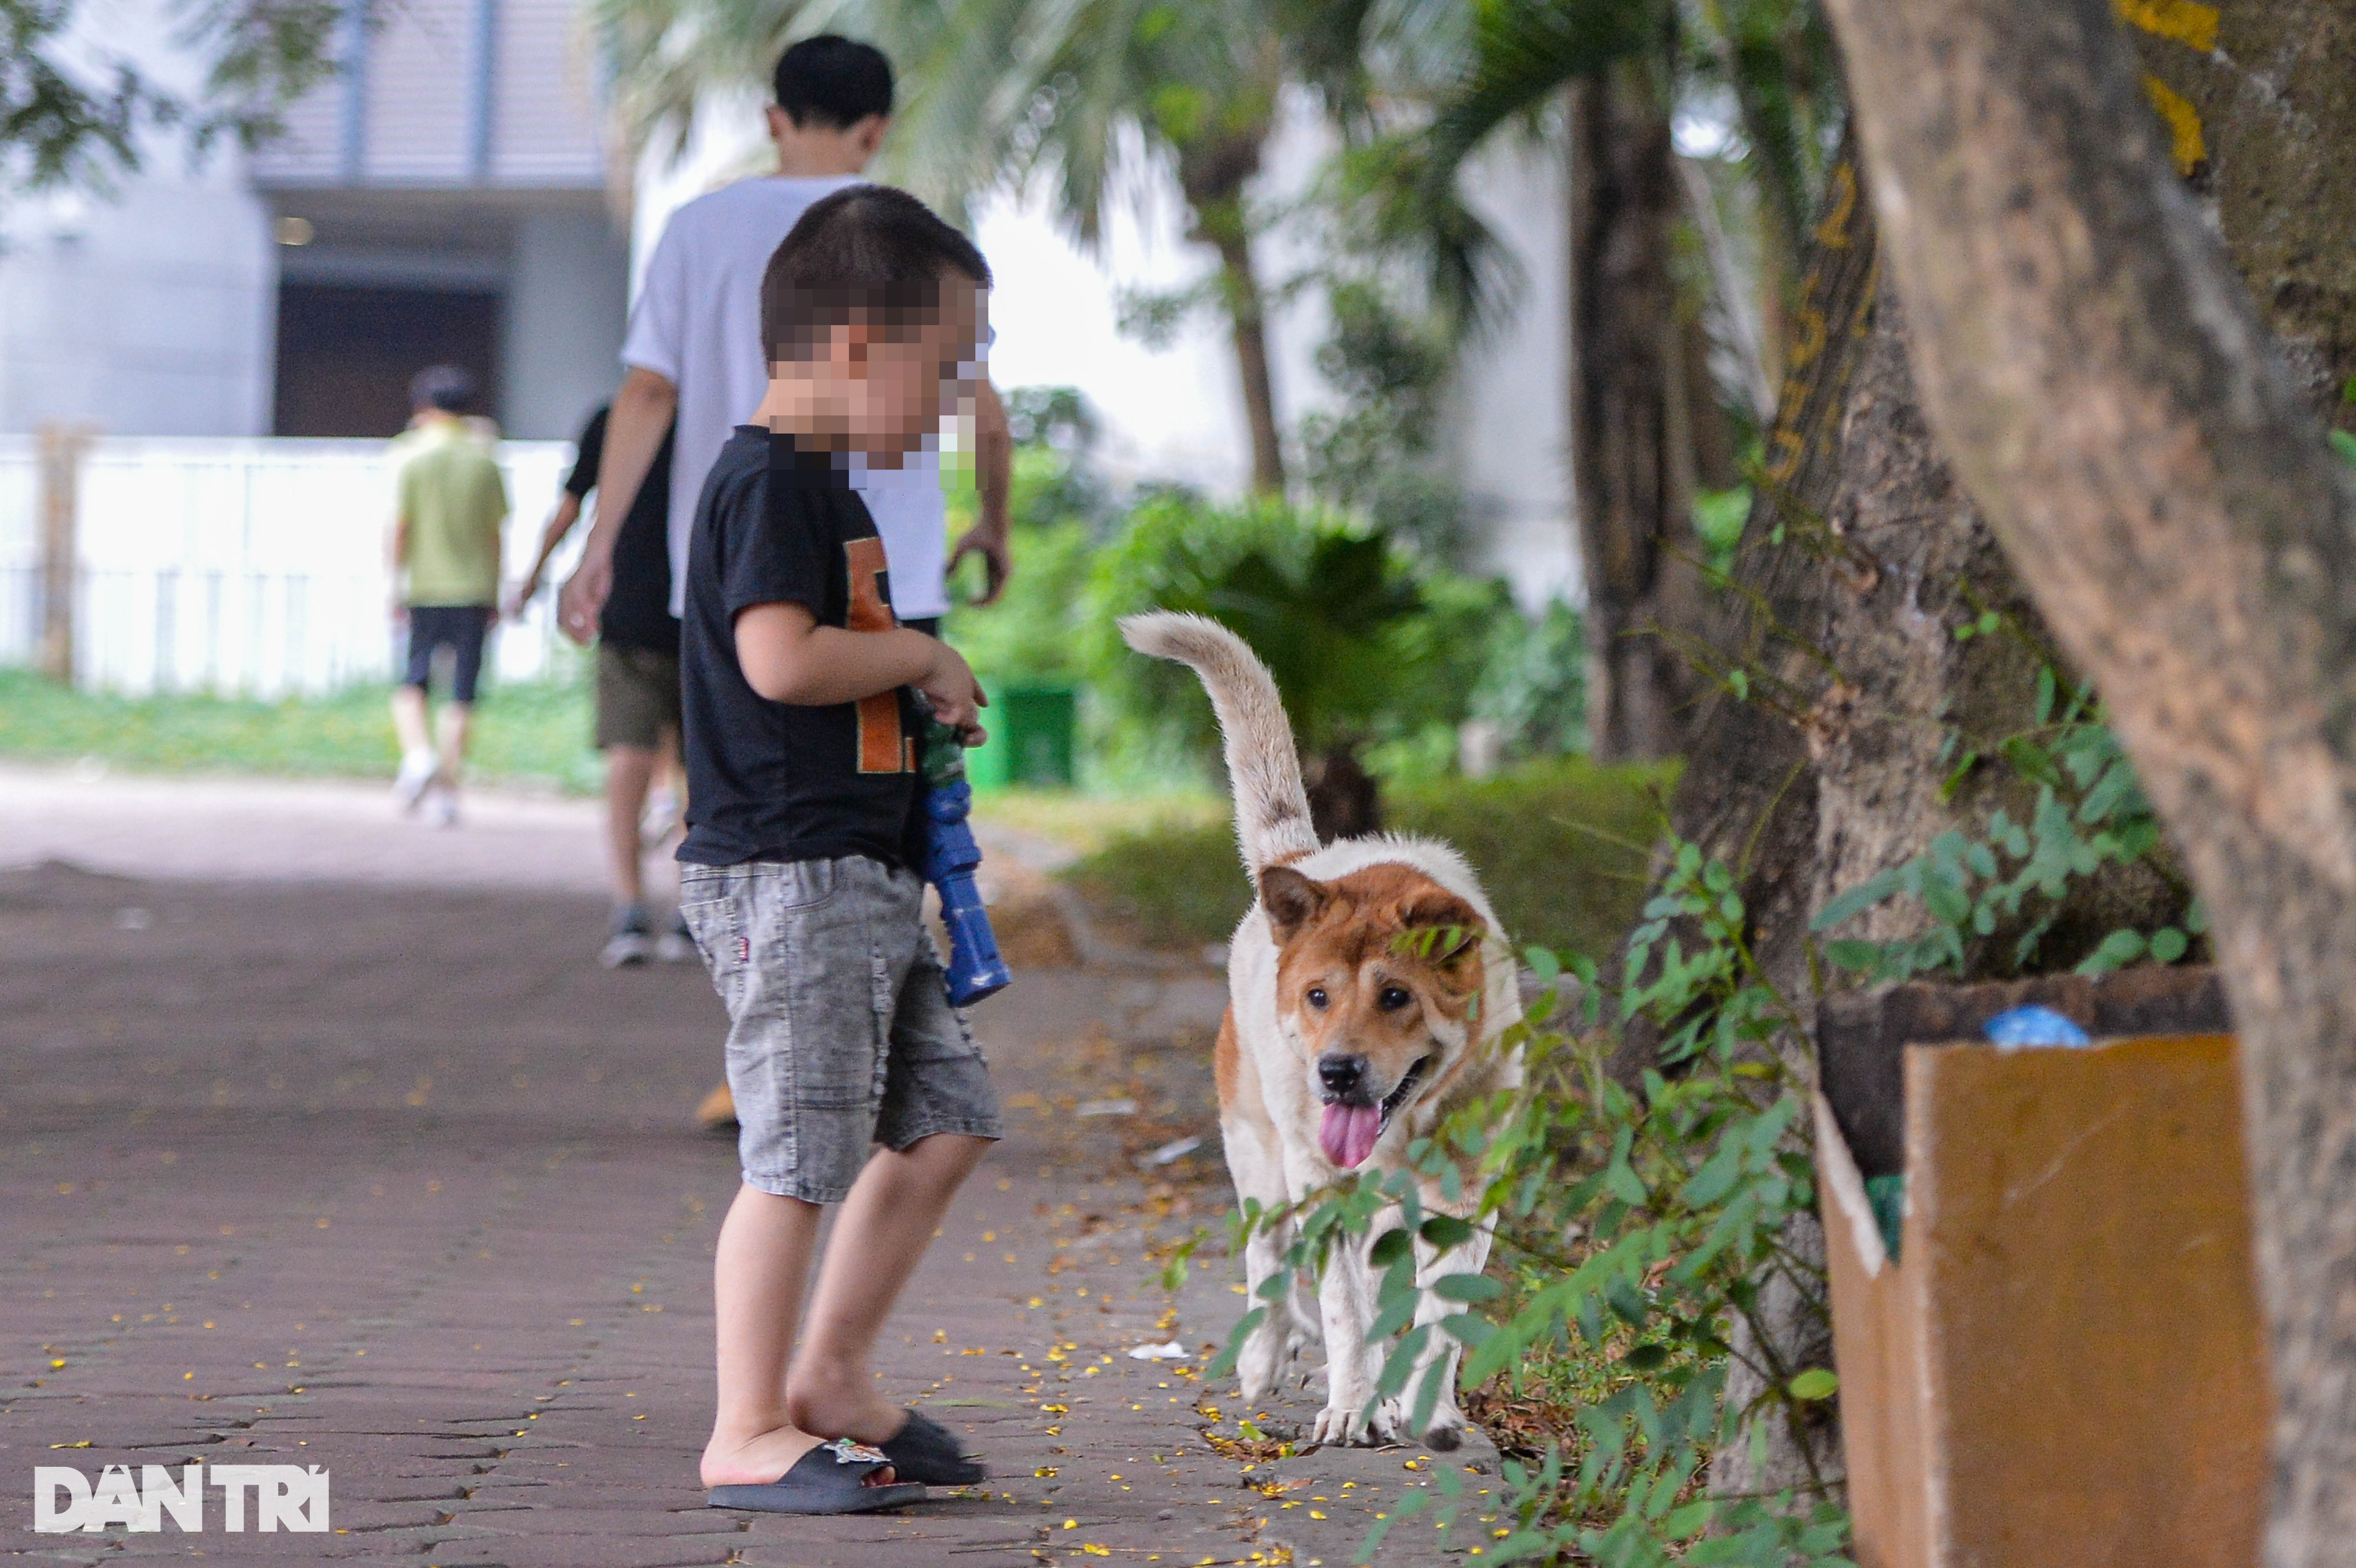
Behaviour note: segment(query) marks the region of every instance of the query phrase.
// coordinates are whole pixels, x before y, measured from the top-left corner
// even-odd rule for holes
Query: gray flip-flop
[[[865,1478],[892,1463],[883,1453],[848,1439],[840,1439],[813,1447],[775,1483],[719,1486],[709,1490],[708,1507],[796,1515],[829,1515],[876,1511],[923,1500],[926,1491],[921,1484],[862,1485]]]
[[[945,1487],[975,1485],[988,1478],[988,1469],[978,1460],[964,1454],[956,1437],[940,1424],[915,1409],[907,1410],[908,1419],[897,1434],[877,1445],[902,1479]]]

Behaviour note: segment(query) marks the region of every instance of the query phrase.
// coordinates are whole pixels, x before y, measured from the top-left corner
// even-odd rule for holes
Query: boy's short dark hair
[[[419,371],[409,385],[412,410],[434,409],[441,413],[463,413],[472,402],[475,391],[473,378],[461,367],[436,364]]]
[[[943,274],[953,269],[984,289],[991,284],[989,265],[972,242],[905,190],[861,184],[835,192],[809,206],[771,257],[762,281],[761,302],[764,338],[770,362],[803,359],[831,328],[859,317],[882,318],[887,329],[912,328],[938,303]]]
[[[821,35],[796,43],[782,53],[774,72],[775,101],[798,128],[815,124],[821,128],[845,130],[872,115],[890,115],[894,100],[894,76],[888,59],[875,47],[833,35]]]

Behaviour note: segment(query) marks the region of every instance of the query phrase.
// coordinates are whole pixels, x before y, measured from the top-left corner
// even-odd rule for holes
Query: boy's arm
[[[819,625],[809,608],[794,602],[754,604],[736,616],[734,636],[740,668],[754,692],[771,702],[816,706],[854,702],[905,686],[916,686],[926,698],[937,720],[980,736],[977,710],[986,700],[965,660],[944,642],[909,628],[864,632]]]
[[[679,393],[675,381],[648,369],[634,366],[628,370],[614,399],[598,477],[599,509],[578,566],[562,589],[560,600],[560,625],[578,642],[588,642],[611,588],[613,550],[623,521],[626,518],[676,413]]]

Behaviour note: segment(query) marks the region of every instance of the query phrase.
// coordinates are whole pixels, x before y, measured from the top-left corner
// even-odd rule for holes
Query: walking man
[[[596,658],[594,745],[605,755],[608,849],[614,903],[611,928],[599,959],[607,968],[643,964],[651,956],[680,962],[696,956],[692,942],[674,910],[658,938],[646,902],[643,870],[646,843],[641,826],[650,786],[667,767],[676,773],[680,734],[680,621],[669,610],[671,575],[666,534],[672,445],[667,436],[616,539],[613,585],[599,618]],[[573,528],[597,479],[609,417],[608,408],[599,407],[577,437],[575,462],[526,578],[511,601],[510,614],[517,617],[539,591],[549,559]]]
[[[404,811],[412,811],[431,795],[433,819],[444,827],[457,823],[457,794],[487,634],[496,618],[501,572],[501,529],[510,506],[502,476],[492,455],[466,429],[465,417],[474,391],[471,378],[460,368],[436,365],[420,372],[411,384],[412,428],[392,444],[399,465],[391,560],[396,580],[395,617],[409,628],[405,679],[391,699],[392,720],[403,752],[395,793]],[[453,660],[450,689],[438,722],[438,748],[429,723],[428,698],[435,654],[445,648]]]
[[[811,203],[860,179],[889,127],[894,89],[890,62],[873,47],[830,35],[794,44],[776,64],[766,123],[777,153],[777,174],[740,181],[688,203],[671,217],[650,260],[623,349],[626,374],[613,403],[599,484],[602,500],[580,564],[560,596],[560,622],[566,634],[585,643],[615,584],[618,532],[675,421],[669,513],[672,612],[681,611],[689,537],[702,483],[731,433],[761,402],[770,376],[760,338],[759,284],[772,254]],[[986,563],[985,604],[995,598],[1008,571],[1007,509],[1012,446],[1002,404],[986,377],[977,377],[974,401],[980,517],[953,552],[948,550],[937,450],[910,454],[903,468],[862,471],[852,479],[875,521],[889,564],[894,611],[901,621],[929,631],[948,608],[947,574],[969,553]]]

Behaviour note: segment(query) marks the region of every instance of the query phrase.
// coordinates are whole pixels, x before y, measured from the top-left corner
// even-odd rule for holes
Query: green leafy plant
[[[1377,277],[1330,275],[1324,281],[1331,331],[1312,358],[1320,373],[1343,397],[1340,411],[1311,413],[1299,422],[1303,478],[1318,500],[1365,518],[1376,531],[1408,544],[1435,562],[1460,562],[1467,546],[1468,507],[1462,487],[1435,457],[1440,395],[1453,368],[1455,345],[1443,322],[1413,317],[1398,306]]]
[[[2014,932],[2006,961],[2015,973],[2032,967],[2073,883],[2106,866],[2145,860],[2160,844],[2161,826],[2124,752],[2085,690],[2064,696],[2050,665],[2040,671],[2034,728],[2006,737],[1996,747],[1997,757],[2036,788],[2035,804],[2022,822],[1999,808],[1980,840],[1953,831],[1938,835],[1922,854],[1837,896],[1815,914],[1810,929],[1826,932],[1895,897],[1917,899],[1932,921],[1920,934],[1894,941],[1828,940],[1822,949],[1826,961],[1875,983],[1940,972],[1964,976],[1975,947],[2004,931]],[[2099,974],[2147,958],[2165,964],[2183,958],[2205,927],[2198,903],[2189,903],[2181,921],[2147,933],[2122,929],[2109,933],[2075,968],[2080,973]],[[1965,750],[1950,776],[1949,789],[1983,758]],[[1996,630],[1985,616],[1957,631],[1960,638]]]
[[[1422,723],[1438,695],[1426,677],[1434,648],[1422,621],[1430,607],[1425,573],[1382,538],[1333,515],[1265,500],[1222,508],[1165,494],[1136,507],[1124,532],[1099,553],[1091,577],[1087,643],[1091,676],[1124,723],[1141,732],[1176,738],[1206,761],[1215,750],[1216,729],[1194,676],[1176,664],[1137,659],[1119,639],[1118,618],[1151,608],[1191,611],[1220,620],[1248,640],[1273,672],[1304,753],[1352,746]]]
[[[1557,599],[1533,618],[1515,611],[1492,618],[1485,659],[1470,696],[1468,717],[1495,725],[1505,757],[1513,759],[1584,753],[1587,744],[1586,631],[1584,618],[1576,607]]]

